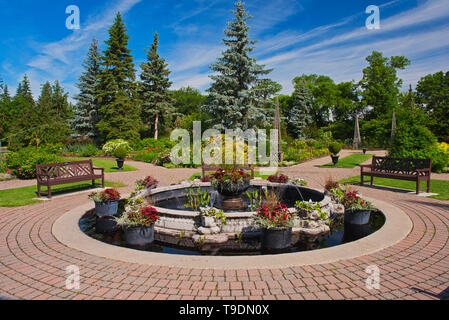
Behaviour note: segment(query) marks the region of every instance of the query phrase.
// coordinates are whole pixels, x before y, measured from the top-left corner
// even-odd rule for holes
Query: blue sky
[[[45,81],[59,80],[72,96],[78,91],[74,85],[83,70],[81,66],[93,36],[97,38],[103,49],[107,33],[117,11],[121,11],[131,37],[129,44],[137,68],[145,59],[144,49],[150,45],[156,30],[160,35],[160,54],[166,58],[172,73],[173,88],[191,86],[204,91],[210,83],[208,66],[216,61],[224,47],[221,42],[226,24],[233,16],[234,0],[123,0],[101,1],[75,0],[26,0],[12,1],[0,0],[0,22],[2,31],[0,57],[0,77],[4,79],[13,93],[25,73],[30,77],[35,98],[39,93],[40,85]],[[374,50],[383,51],[387,56],[403,55],[412,60],[412,65],[398,73],[404,81],[404,86],[415,85],[419,78],[427,74],[449,69],[449,0],[347,0],[343,1],[327,0],[246,0],[245,6],[253,18],[249,20],[252,38],[259,41],[254,52],[260,63],[275,69],[269,76],[283,85],[283,93],[290,94],[292,90],[291,80],[297,75],[314,73],[328,75],[338,82],[361,79],[366,57]],[[80,30],[68,30],[64,24],[68,15],[64,11],[68,5],[76,5],[80,8],[81,26]],[[380,6],[380,30],[369,30],[364,26],[367,15],[364,10],[370,5]]]

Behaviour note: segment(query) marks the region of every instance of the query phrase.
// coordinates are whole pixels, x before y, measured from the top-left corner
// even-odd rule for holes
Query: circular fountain
[[[251,180],[248,190],[240,195],[240,210],[228,210],[225,205],[229,197],[219,194],[209,182],[187,182],[177,185],[141,190],[134,197],[141,197],[155,207],[160,218],[155,225],[155,243],[149,248],[138,248],[152,251],[183,254],[220,255],[253,255],[292,252],[310,250],[344,243],[352,237],[343,226],[343,217],[334,205],[330,197],[317,190],[293,184],[286,184],[272,183],[261,180]],[[262,194],[264,190],[277,193],[279,200],[287,206],[291,212],[296,212],[295,205],[296,201],[302,201],[318,203],[325,217],[313,213],[305,216],[297,213],[292,231],[292,243],[291,247],[281,252],[264,252],[260,239],[261,230],[256,224],[254,218],[256,214],[255,208],[251,206],[251,194],[255,192]],[[223,224],[213,220],[206,223],[200,212],[186,206],[192,190],[202,193],[206,192],[210,197],[210,206],[222,210],[227,223]],[[94,215],[88,213],[81,220],[80,225],[85,232],[98,239],[116,245],[125,245],[121,239],[120,230],[116,230],[113,234],[105,235],[94,234],[93,229],[87,225],[95,219]],[[384,224],[383,214],[374,215],[369,227],[365,230],[366,236],[377,230]]]

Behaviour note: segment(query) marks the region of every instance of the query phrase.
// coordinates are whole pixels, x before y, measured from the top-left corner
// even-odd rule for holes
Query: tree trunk
[[[156,139],[157,141],[158,137],[158,124],[159,114],[156,114],[155,123],[155,130],[154,139]]]

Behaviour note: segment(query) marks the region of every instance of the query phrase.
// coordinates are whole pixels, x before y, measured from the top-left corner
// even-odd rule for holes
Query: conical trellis
[[[279,105],[279,101],[278,97],[276,97],[275,108],[274,127],[274,129],[278,131],[278,139],[277,143],[278,147],[278,161],[281,162],[283,161],[283,154],[281,148],[281,133],[280,116]]]
[[[354,136],[353,143],[353,148],[354,150],[358,150],[360,146],[362,141],[361,140],[359,124],[359,120],[358,115],[356,115],[355,124]]]

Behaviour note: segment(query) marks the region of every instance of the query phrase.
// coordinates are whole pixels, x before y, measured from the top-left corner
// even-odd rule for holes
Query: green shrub
[[[116,147],[112,153],[113,156],[118,159],[125,159],[129,154],[129,150],[124,146],[118,146],[117,149]]]
[[[336,142],[331,142],[328,147],[329,150],[332,155],[338,155],[342,148],[342,145],[340,143]]]
[[[95,145],[91,144],[80,144],[79,143],[75,144],[68,145],[64,148],[63,153],[65,154],[74,155],[80,157],[90,157],[95,156],[100,154],[102,152]]]
[[[34,148],[25,148],[15,152],[11,152],[6,154],[5,159],[6,157],[5,163],[6,161],[7,172],[13,174],[20,179],[34,179],[36,176],[35,164],[43,164],[59,162],[61,160],[57,155],[44,152],[40,150],[39,152]]]
[[[154,164],[158,160],[159,154],[158,152],[152,151],[142,151],[132,154],[131,158],[136,161],[141,161],[146,163],[150,163]]]
[[[158,150],[160,151],[168,149],[170,149],[177,144],[176,142],[172,141],[171,142],[169,138],[160,138],[156,140],[156,139],[151,138],[147,138],[136,142],[132,145],[132,149],[135,151],[153,150],[154,151]]]
[[[408,158],[424,158],[422,159],[432,158],[432,172],[442,172],[445,167],[449,166],[449,156],[437,145],[437,139],[432,132],[425,127],[417,124],[411,125],[403,124],[399,126],[389,154],[391,157]]]

